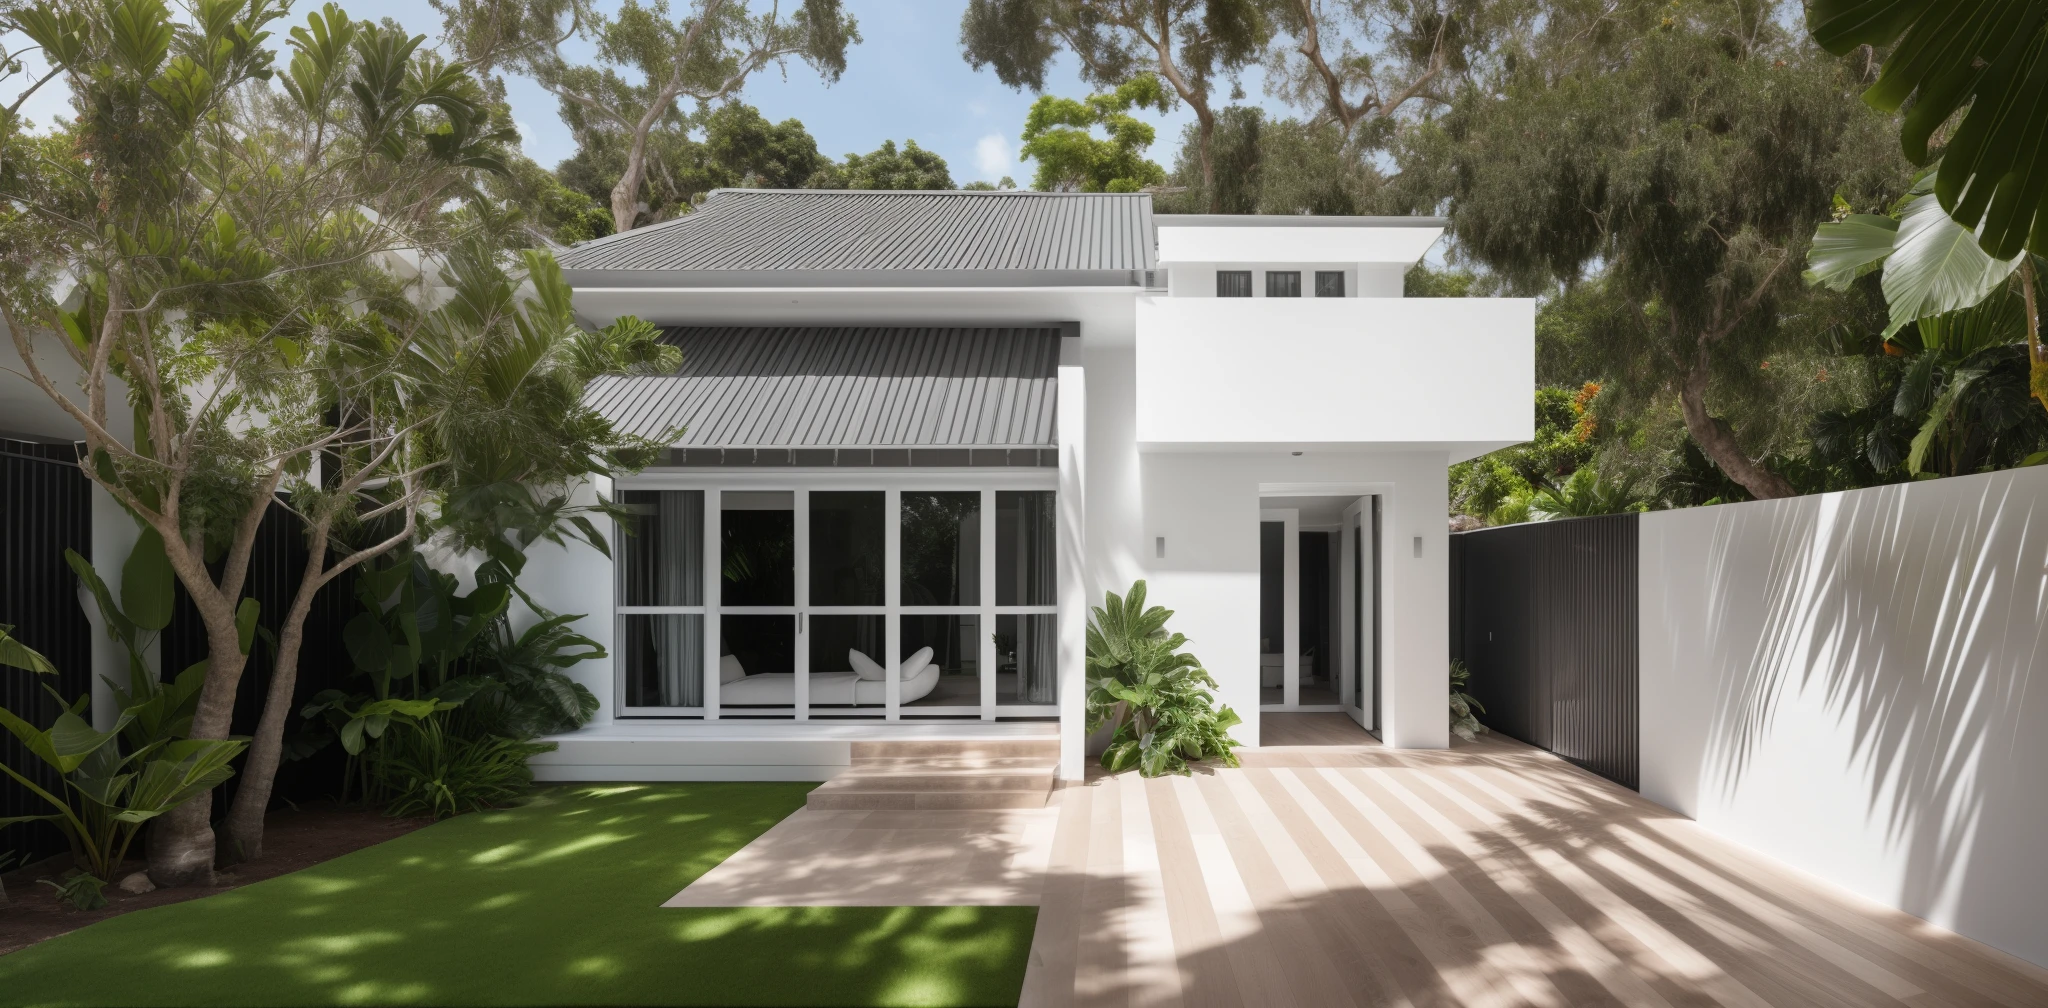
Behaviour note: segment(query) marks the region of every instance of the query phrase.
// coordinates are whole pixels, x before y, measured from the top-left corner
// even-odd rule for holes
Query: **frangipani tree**
[[[26,377],[79,425],[86,474],[155,534],[208,633],[208,663],[189,737],[225,739],[246,657],[239,616],[257,529],[283,490],[306,523],[311,560],[288,611],[277,616],[277,670],[231,823],[231,857],[260,857],[263,818],[293,684],[304,619],[321,585],[412,540],[444,499],[457,498],[479,473],[547,482],[634,454],[640,443],[615,438],[565,388],[615,349],[660,360],[649,329],[584,341],[598,350],[571,369],[566,292],[551,261],[529,260],[545,309],[526,310],[513,295],[520,283],[493,263],[493,236],[509,230],[478,193],[481,174],[502,169],[513,131],[468,70],[423,48],[424,38],[352,20],[331,3],[290,31],[285,72],[274,67],[267,27],[285,11],[275,0],[195,0],[176,17],[160,0],[51,1],[0,16],[40,46],[79,114],[52,136],[31,135],[11,114],[0,126],[0,192],[10,205],[0,239],[0,312]],[[165,814],[151,832],[151,875],[161,886],[207,881],[217,860],[206,795]],[[496,470],[475,463],[474,425],[496,422],[532,447],[566,425],[566,453],[534,448],[535,466]],[[543,318],[523,344],[482,346],[519,329],[510,319]],[[450,306],[431,308],[443,262],[458,291]]]

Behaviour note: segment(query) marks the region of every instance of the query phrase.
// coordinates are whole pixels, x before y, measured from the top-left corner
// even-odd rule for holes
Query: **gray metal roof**
[[[1150,195],[1019,192],[772,190],[715,190],[697,211],[678,219],[581,244],[558,256],[574,285],[700,284],[738,280],[733,274],[824,274],[865,273],[910,274],[910,282],[927,282],[939,273],[971,278],[988,274],[1033,275],[1038,283],[1133,283],[1130,273],[1156,267]]]
[[[1055,446],[1056,379],[1061,331],[1057,328],[822,327],[686,327],[666,330],[663,339],[682,348],[685,362],[677,376],[600,378],[589,387],[585,399],[623,430],[654,438],[680,425],[687,430],[672,443],[682,447],[871,446]]]
[[[1447,228],[1450,222],[1447,217],[1417,216],[1281,215],[1172,214],[1158,214],[1153,218],[1158,227],[1369,227],[1373,228],[1424,227]]]

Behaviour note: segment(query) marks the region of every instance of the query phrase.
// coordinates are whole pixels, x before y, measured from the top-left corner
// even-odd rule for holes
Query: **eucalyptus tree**
[[[673,12],[667,0],[625,0],[614,14],[605,14],[584,0],[430,0],[446,21],[444,37],[456,53],[480,67],[509,69],[529,76],[561,103],[565,118],[589,131],[613,132],[624,150],[620,174],[609,195],[615,233],[635,228],[647,212],[643,192],[649,165],[649,135],[683,126],[686,101],[702,105],[737,94],[753,74],[796,58],[810,65],[829,85],[844,72],[847,47],[860,41],[855,20],[842,12],[839,0],[802,0],[787,17],[775,2],[759,13],[745,0],[694,0],[683,13]],[[579,39],[595,48],[595,60],[564,48]]]
[[[1265,58],[1267,90],[1313,116],[1336,125],[1355,151],[1381,147],[1398,126],[1397,117],[1409,110],[1444,108],[1492,34],[1510,30],[1531,5],[1520,0],[1276,0],[1268,6],[1277,32]]]
[[[512,131],[494,123],[487,94],[470,74],[397,29],[355,22],[331,3],[288,34],[289,64],[278,73],[265,30],[284,10],[271,0],[197,0],[177,17],[158,0],[15,7],[3,20],[39,45],[79,113],[56,137],[28,134],[11,114],[0,128],[0,194],[11,206],[0,235],[0,312],[26,377],[79,425],[85,474],[163,541],[165,557],[205,627],[209,653],[190,738],[225,739],[231,724],[254,602],[243,597],[257,531],[271,508],[285,501],[305,522],[311,558],[288,611],[272,615],[279,647],[270,696],[245,771],[245,812],[234,816],[234,858],[261,855],[261,813],[280,750],[274,740],[288,712],[305,616],[321,585],[407,542],[473,471],[451,433],[481,418],[475,404],[450,397],[471,382],[473,348],[437,337],[437,315],[419,310],[446,250],[506,231],[479,193],[479,175],[502,169]],[[207,881],[217,858],[205,795],[165,815],[151,831],[151,876],[164,886]],[[607,436],[577,414],[586,442]]]
[[[1212,95],[1220,77],[1234,84],[1240,71],[1258,61],[1272,32],[1263,5],[1253,0],[969,0],[960,25],[963,55],[975,69],[989,65],[1005,85],[1044,93],[1048,66],[1062,50],[1076,56],[1084,82],[1109,92],[1148,71],[1168,83],[1174,96],[1194,111],[1202,187],[1212,195],[1217,187],[1210,150],[1218,119]]]
[[[1403,184],[1426,206],[1444,195],[1459,250],[1524,290],[1550,293],[1596,276],[1625,314],[1613,320],[1618,355],[1637,357],[1645,385],[1675,389],[1686,431],[1712,461],[1759,499],[1791,495],[1793,486],[1755,453],[1710,403],[1717,389],[1753,380],[1781,338],[1783,315],[1803,298],[1798,276],[1815,225],[1829,218],[1836,193],[1858,206],[1883,205],[1897,195],[1906,177],[1891,140],[1892,120],[1856,101],[1863,64],[1832,58],[1786,30],[1785,3],[1620,7],[1579,0],[1548,3],[1538,28],[1503,54],[1498,71],[1464,88],[1442,120],[1417,126],[1402,146]]]

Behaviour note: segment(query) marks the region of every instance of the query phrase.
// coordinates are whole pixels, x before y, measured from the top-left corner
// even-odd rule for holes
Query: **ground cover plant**
[[[1036,909],[952,907],[662,909],[660,903],[803,804],[809,783],[666,783],[579,785],[545,789],[520,808],[461,816],[304,870],[205,899],[131,913],[0,958],[0,1002],[23,1005],[252,1005],[1015,1004],[1035,923]]]

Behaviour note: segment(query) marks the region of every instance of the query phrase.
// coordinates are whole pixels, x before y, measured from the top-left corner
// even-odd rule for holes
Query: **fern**
[[[1231,749],[1240,744],[1227,734],[1241,719],[1229,706],[1216,707],[1211,691],[1218,686],[1193,655],[1181,650],[1188,638],[1164,629],[1173,612],[1162,607],[1145,608],[1146,584],[1140,579],[1124,598],[1105,592],[1105,605],[1095,608],[1087,634],[1089,677],[1086,705],[1090,734],[1112,725],[1112,738],[1102,757],[1103,766],[1113,773],[1134,767],[1145,777],[1187,773],[1189,762],[1213,758],[1235,767],[1238,761]]]

